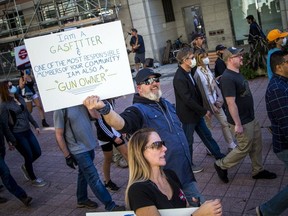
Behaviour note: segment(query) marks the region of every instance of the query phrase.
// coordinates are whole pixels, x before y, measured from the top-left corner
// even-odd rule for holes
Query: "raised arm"
[[[100,100],[99,96],[90,96],[86,98],[83,103],[88,110],[91,116],[95,118],[97,118],[96,113],[100,113],[108,124],[109,125],[115,129],[117,130],[121,130],[124,127],[125,123],[124,119],[117,113],[113,110],[111,108],[109,104],[105,104],[102,100]]]

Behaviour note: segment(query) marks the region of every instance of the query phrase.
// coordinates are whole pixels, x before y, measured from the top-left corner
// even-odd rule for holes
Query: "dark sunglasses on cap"
[[[160,82],[160,78],[158,77],[152,77],[154,78],[149,78],[145,80],[144,81],[139,83],[140,84],[150,85],[154,82],[159,83]]]
[[[145,146],[144,150],[149,149],[147,148],[156,149],[158,150],[162,148],[162,146],[165,146],[165,142],[163,141],[156,141],[154,142],[150,145],[149,146]]]

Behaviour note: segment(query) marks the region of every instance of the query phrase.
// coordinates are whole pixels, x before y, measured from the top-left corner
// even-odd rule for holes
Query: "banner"
[[[135,92],[122,29],[120,20],[113,22],[58,33],[24,40],[28,53],[45,112],[82,104],[84,99],[88,96],[93,95],[98,95],[102,99],[111,98],[133,93]]]

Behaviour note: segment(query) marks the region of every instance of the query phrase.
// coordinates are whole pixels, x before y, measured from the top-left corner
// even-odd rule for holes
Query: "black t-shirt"
[[[242,74],[233,71],[228,69],[226,69],[223,74],[221,78],[221,82],[220,82],[222,93],[224,98],[227,97],[235,97],[235,101],[238,108],[238,111],[241,122],[242,125],[246,124],[254,120],[254,110],[253,99],[249,86],[248,81],[244,78]],[[229,123],[235,125],[235,124],[230,114],[230,112],[227,112],[227,119]],[[229,111],[227,106],[226,99],[225,101],[225,105],[228,111]]]
[[[214,71],[215,73],[215,77],[217,77],[221,75],[222,75],[226,68],[226,64],[225,63],[222,59],[218,57],[216,61],[215,62],[215,66]]]
[[[143,207],[154,206],[158,209],[182,208],[185,208],[187,203],[186,197],[181,189],[181,184],[178,178],[174,172],[170,170],[163,170],[171,187],[173,192],[172,198],[169,200],[166,195],[163,194],[158,188],[156,184],[149,180],[144,182],[137,182],[131,185],[128,192],[129,202],[131,209],[136,212],[136,210]]]

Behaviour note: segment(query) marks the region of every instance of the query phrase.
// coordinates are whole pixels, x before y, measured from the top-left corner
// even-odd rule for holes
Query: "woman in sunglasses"
[[[165,146],[165,142],[161,140],[161,139],[155,130],[150,128],[144,128],[135,132],[130,139],[128,144],[129,172],[129,179],[125,198],[127,207],[135,211],[138,216],[160,216],[158,209],[180,208],[184,208],[188,206],[187,200],[182,190],[182,186],[174,171],[162,169],[166,165],[165,154],[167,150]],[[200,206],[193,214],[193,216],[218,216],[222,215],[222,207],[220,201],[216,199],[207,201]],[[197,202],[197,199],[192,200]]]
[[[8,110],[7,114],[6,119],[9,119],[9,127],[17,141],[17,145],[15,147],[24,158],[25,162],[21,167],[25,178],[31,181],[32,186],[39,187],[45,186],[46,182],[42,179],[36,177],[34,172],[32,163],[41,156],[41,149],[39,144],[35,136],[30,127],[30,123],[33,125],[37,133],[41,133],[40,132],[39,126],[28,111],[24,100],[21,96],[17,94],[18,89],[9,81],[2,81],[0,84],[1,106]]]

